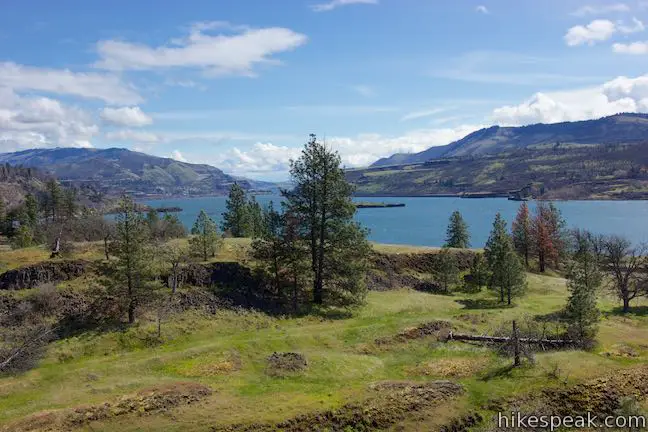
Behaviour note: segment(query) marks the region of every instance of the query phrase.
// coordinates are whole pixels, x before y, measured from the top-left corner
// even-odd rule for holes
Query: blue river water
[[[494,216],[499,211],[509,223],[514,218],[520,203],[501,198],[472,199],[425,197],[363,197],[356,200],[395,203],[404,203],[406,207],[390,208],[372,208],[358,209],[356,219],[370,230],[370,240],[382,243],[430,246],[442,246],[449,217],[454,210],[459,210],[468,224],[471,236],[472,247],[483,247],[488,237]],[[648,241],[648,201],[556,201],[556,205],[561,211],[569,227],[585,228],[599,234],[616,234],[624,236],[636,243]],[[176,206],[184,209],[178,216],[187,228],[191,227],[201,209],[206,210],[209,215],[220,224],[222,213],[225,209],[226,197],[203,197],[199,198],[174,198],[145,201],[149,205],[157,207],[166,206]],[[260,195],[255,198],[264,205],[273,200],[277,207],[281,200],[280,196]],[[529,202],[530,210],[534,210],[535,202]]]

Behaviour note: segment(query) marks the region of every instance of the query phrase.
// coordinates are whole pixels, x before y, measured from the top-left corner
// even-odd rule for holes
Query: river
[[[459,210],[468,224],[471,236],[472,247],[482,247],[487,239],[495,213],[500,212],[509,223],[513,220],[520,203],[501,198],[464,199],[449,197],[361,197],[356,201],[367,201],[404,203],[406,207],[388,208],[372,208],[358,209],[356,219],[370,230],[370,240],[382,243],[430,246],[441,246],[444,241],[448,220],[453,210]],[[583,228],[602,234],[616,234],[626,236],[635,243],[648,241],[648,201],[556,201],[556,205],[561,211],[569,226]],[[157,207],[177,206],[184,210],[178,215],[187,228],[191,227],[200,209],[205,209],[210,216],[220,223],[222,213],[225,209],[226,197],[176,198],[149,200],[144,203]],[[280,196],[258,195],[257,200],[264,205],[273,200],[278,207]],[[528,202],[532,211],[535,206],[534,202]]]

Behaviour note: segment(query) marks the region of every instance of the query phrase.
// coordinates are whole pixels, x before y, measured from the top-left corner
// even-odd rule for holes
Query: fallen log
[[[511,342],[512,337],[499,337],[483,335],[456,334],[450,331],[446,340],[456,340],[475,341],[493,343],[507,343]],[[560,346],[567,345],[573,345],[575,342],[571,340],[553,339],[519,338],[519,342],[527,344],[548,345]]]

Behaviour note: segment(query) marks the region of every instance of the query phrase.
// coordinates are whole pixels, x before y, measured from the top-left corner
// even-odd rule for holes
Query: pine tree
[[[459,211],[454,211],[450,218],[446,233],[446,241],[444,247],[455,248],[466,248],[470,247],[468,227],[461,214]]]
[[[26,217],[27,217],[27,223],[31,230],[35,230],[37,226],[38,222],[38,202],[32,193],[26,195],[24,204]]]
[[[437,256],[437,263],[436,267],[435,278],[439,285],[443,293],[449,293],[451,287],[455,285],[458,281],[459,271],[455,254],[444,247]]]
[[[311,135],[299,158],[291,163],[290,173],[295,187],[290,191],[282,191],[285,201],[286,212],[298,221],[299,237],[307,242],[311,258],[311,266],[313,286],[313,302],[319,305],[325,303],[343,305],[356,304],[364,300],[366,292],[364,280],[370,246],[366,239],[367,231],[354,221],[355,206],[352,201],[352,186],[346,181],[339,154],[332,151],[317,141],[315,135]]]
[[[231,187],[226,204],[226,211],[222,214],[223,218],[222,227],[223,232],[227,232],[234,237],[245,237],[249,235],[249,225],[248,204],[245,190],[237,183],[234,183]]]
[[[506,301],[510,306],[512,297],[521,293],[526,285],[524,271],[517,255],[514,250],[512,239],[507,233],[506,224],[500,213],[497,213],[493,225],[491,232],[485,247],[485,254],[490,274],[489,287],[499,290],[500,300],[502,303]]]
[[[46,201],[46,205],[47,211],[52,220],[52,221],[57,220],[60,216],[60,211],[62,203],[62,194],[60,186],[56,180],[52,179],[46,183],[47,196]]]
[[[254,238],[258,238],[264,235],[265,228],[263,209],[254,196],[251,196],[247,206],[248,224],[248,235]]]
[[[529,260],[532,247],[532,242],[531,223],[529,209],[527,203],[523,202],[519,209],[515,219],[512,224],[512,233],[514,245],[517,251],[524,259],[525,264],[528,269],[529,265]]]
[[[192,253],[197,256],[201,256],[205,262],[209,256],[215,256],[221,245],[222,240],[218,232],[216,223],[210,218],[204,210],[201,210],[195,222],[191,232],[193,236],[189,241]]]
[[[62,198],[62,204],[61,204],[63,215],[66,219],[66,220],[70,220],[74,218],[77,212],[78,208],[78,193],[76,189],[72,188],[68,188],[63,191]]]
[[[597,329],[596,324],[599,319],[600,313],[597,307],[597,291],[602,283],[602,276],[598,266],[597,258],[594,252],[594,248],[587,236],[578,236],[577,241],[577,246],[567,277],[567,284],[570,294],[565,311],[566,319],[569,324],[568,331],[570,338],[577,341],[584,347],[590,347],[595,338]]]
[[[536,213],[532,222],[532,226],[533,246],[538,257],[540,271],[544,272],[548,264],[558,268],[559,266],[561,257],[564,257],[566,251],[565,230],[566,223],[562,217],[561,213],[553,203],[547,204],[541,202],[537,204]]]
[[[0,195],[0,234],[2,234],[6,232],[6,204],[3,198]]]
[[[487,263],[485,262],[484,255],[480,253],[476,253],[471,262],[470,269],[468,284],[472,292],[476,292],[480,291],[482,287],[488,284],[489,276]]]
[[[137,211],[136,206],[132,198],[125,196],[121,202],[116,216],[115,237],[111,248],[118,259],[116,263],[116,269],[113,274],[116,279],[116,287],[119,291],[125,283],[125,292],[120,293],[127,303],[128,322],[133,324],[137,307],[150,296],[152,289],[152,278],[150,265],[152,258],[149,247],[150,236],[146,222],[141,213]]]

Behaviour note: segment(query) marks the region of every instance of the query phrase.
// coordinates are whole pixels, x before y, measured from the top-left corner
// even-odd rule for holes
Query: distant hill
[[[553,146],[557,143],[568,145],[578,144],[582,145],[623,144],[638,142],[648,139],[648,114],[634,114],[624,113],[593,120],[547,124],[537,124],[520,127],[504,127],[494,126],[473,132],[462,139],[443,146],[432,147],[419,153],[409,154],[398,153],[375,162],[372,167],[420,163],[433,159],[466,156],[476,156],[500,153],[524,148],[536,150]]]
[[[620,114],[596,120],[550,124],[539,124],[522,127],[493,127],[482,129],[446,146],[434,147],[417,154],[397,154],[378,161],[368,168],[348,170],[345,177],[356,186],[357,195],[431,196],[444,195],[471,197],[506,196],[516,199],[529,197],[548,199],[648,199],[648,114]]]
[[[111,195],[126,192],[135,195],[195,195],[226,194],[234,180],[249,190],[271,189],[274,185],[270,183],[237,178],[226,174],[219,169],[209,165],[180,162],[173,159],[153,156],[120,148],[100,149],[57,148],[53,149],[36,149],[17,152],[0,154],[0,164],[8,164],[16,166],[33,167],[57,177],[61,182],[77,185],[91,185],[103,193]]]

